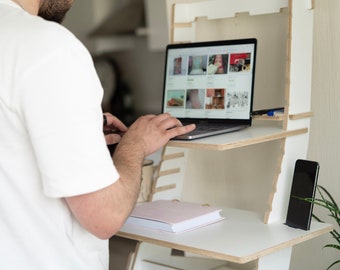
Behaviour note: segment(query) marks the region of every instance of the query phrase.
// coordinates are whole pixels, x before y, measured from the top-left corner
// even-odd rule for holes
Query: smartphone
[[[304,201],[298,198],[315,198],[315,194],[317,183],[319,170],[319,166],[318,162],[308,160],[298,159],[295,164],[294,172],[292,181],[291,192],[290,196],[286,221],[286,225],[291,227],[298,228],[305,230],[309,230],[311,221],[313,208],[313,204],[309,202]]]

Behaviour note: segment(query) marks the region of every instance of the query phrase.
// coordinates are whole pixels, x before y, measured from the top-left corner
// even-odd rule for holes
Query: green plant
[[[302,199],[306,201],[312,203],[325,209],[329,212],[329,216],[333,218],[338,226],[339,228],[340,226],[340,210],[336,202],[327,189],[320,185],[318,185],[317,188],[318,196],[315,197],[317,198],[304,198]],[[333,248],[340,251],[340,235],[339,231],[334,228],[330,233],[332,236],[336,243],[337,244],[328,244],[323,247],[332,248]],[[337,260],[331,264],[327,269],[327,270],[340,263],[340,260]],[[313,213],[313,218],[318,221],[320,222],[324,222],[324,221],[314,214]]]

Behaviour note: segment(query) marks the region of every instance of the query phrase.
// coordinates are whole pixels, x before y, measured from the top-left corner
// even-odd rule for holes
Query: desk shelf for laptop
[[[276,140],[283,139],[287,137],[307,133],[309,129],[305,127],[294,130],[283,130],[282,128],[273,126],[265,126],[253,125],[255,126],[238,131],[225,134],[198,139],[190,141],[182,140],[174,140],[169,142],[167,146],[173,146],[178,147],[220,151],[233,149],[260,143],[270,141]]]
[[[188,233],[172,234],[124,226],[117,236],[136,240],[137,244],[131,266],[134,270],[147,269],[213,269],[218,270],[237,269],[280,270],[289,269],[292,247],[299,243],[326,233],[332,229],[331,225],[314,222],[310,231],[304,231],[290,228],[283,224],[285,220],[294,165],[297,158],[306,158],[308,146],[310,119],[312,49],[313,1],[289,0],[244,0],[240,1],[228,0],[167,0],[172,42],[200,41],[246,37],[254,37],[258,39],[258,48],[255,85],[255,98],[254,109],[284,107],[284,115],[277,121],[264,121],[265,119],[253,121],[253,126],[242,131],[190,141],[171,141],[164,149],[152,189],[150,200],[165,199],[176,199],[219,206],[223,208],[226,220]],[[184,256],[173,256],[173,249],[184,251]]]

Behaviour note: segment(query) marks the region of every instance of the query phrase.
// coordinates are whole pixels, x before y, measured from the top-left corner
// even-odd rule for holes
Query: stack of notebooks
[[[125,224],[131,224],[135,225],[168,232],[178,233],[202,227],[224,219],[220,214],[222,209],[215,207],[188,202],[173,200],[158,200],[151,202],[138,204],[127,219]]]

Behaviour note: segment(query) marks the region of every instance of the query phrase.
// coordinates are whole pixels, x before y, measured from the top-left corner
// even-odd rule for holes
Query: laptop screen
[[[257,39],[243,39],[239,40],[232,40],[178,44],[171,44],[167,46],[166,55],[166,61],[164,81],[163,106],[163,112],[168,112],[173,116],[182,119],[226,119],[235,120],[238,122],[251,122],[251,115],[253,99],[253,93],[256,51]]]

